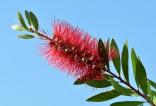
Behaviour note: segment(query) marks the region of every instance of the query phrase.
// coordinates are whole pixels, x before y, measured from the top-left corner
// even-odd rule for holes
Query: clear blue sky
[[[122,50],[125,40],[128,40],[129,47],[129,51],[133,46],[138,56],[139,55],[147,71],[148,77],[156,82],[156,70],[155,68],[156,64],[155,59],[156,61],[156,1],[154,0],[86,0],[22,0],[6,0],[0,2],[0,44],[0,106],[108,106],[113,102],[121,100],[131,100],[132,98],[122,96],[113,100],[107,102],[95,103],[86,102],[85,100],[90,97],[100,92],[99,90],[92,92],[92,89],[89,87],[81,86],[77,86],[73,85],[74,80],[70,77],[66,77],[66,74],[59,72],[59,70],[49,66],[45,63],[41,57],[37,52],[36,45],[41,41],[37,39],[27,40],[20,39],[16,37],[18,34],[22,34],[22,32],[18,32],[11,29],[12,25],[16,24],[17,16],[17,11],[20,11],[23,15],[25,9],[34,12],[38,18],[41,28],[45,29],[52,33],[51,29],[51,22],[54,17],[57,18],[63,19],[69,22],[74,26],[78,26],[88,32],[94,37],[101,38],[105,40],[109,37],[115,39],[119,47],[120,51]],[[131,84],[135,86],[135,83],[133,79],[131,64],[130,65],[130,72]],[[108,91],[109,87],[108,89],[103,89],[103,91]],[[112,66],[112,71],[115,72],[115,71]],[[137,101],[137,98],[132,99]],[[145,106],[149,106],[146,103]]]

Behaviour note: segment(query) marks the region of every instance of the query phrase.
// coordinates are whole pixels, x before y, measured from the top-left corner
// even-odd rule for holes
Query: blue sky
[[[91,87],[79,86],[73,85],[74,79],[70,77],[66,77],[66,74],[58,71],[60,70],[46,65],[48,64],[41,57],[37,52],[38,49],[35,48],[41,40],[37,39],[25,40],[15,37],[23,32],[18,32],[11,29],[12,25],[16,24],[17,16],[17,11],[20,11],[24,16],[24,9],[34,12],[38,18],[40,25],[40,27],[52,33],[51,23],[53,18],[58,18],[66,20],[74,26],[78,26],[82,29],[88,32],[94,37],[98,38],[102,38],[102,40],[106,40],[110,37],[115,39],[119,47],[120,51],[122,50],[125,40],[128,40],[129,47],[129,51],[133,46],[138,56],[139,55],[147,71],[148,77],[156,82],[155,74],[156,75],[155,65],[156,55],[156,5],[156,1],[154,0],[109,0],[42,0],[43,1],[35,0],[23,0],[25,1],[17,0],[6,0],[0,2],[0,33],[1,31],[0,46],[1,49],[0,56],[0,106],[108,106],[112,103],[116,101],[127,100],[137,100],[137,98],[121,97],[105,102],[98,103],[88,102],[84,101],[88,98],[100,92],[100,90],[92,91]],[[134,78],[133,77],[131,63],[129,67],[130,71],[131,84],[135,86]],[[108,91],[109,89],[103,89],[102,91]],[[114,68],[112,66],[112,71],[115,72]],[[145,106],[149,106],[146,103]]]

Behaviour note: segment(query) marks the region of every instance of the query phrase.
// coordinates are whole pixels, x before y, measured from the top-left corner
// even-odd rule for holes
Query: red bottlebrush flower
[[[51,38],[46,35],[41,35],[43,36],[47,39],[48,37],[48,40],[46,40],[46,43],[42,44],[42,47],[41,52],[46,60],[47,60],[49,65],[53,65],[57,68],[59,68],[62,70],[60,71],[67,72],[67,73],[69,76],[73,76],[74,78],[78,78],[80,77],[87,81],[92,80],[103,80],[102,76],[104,65],[101,61],[100,57],[98,53],[98,41],[95,39],[91,38],[91,37],[88,33],[81,30],[77,27],[75,28],[71,25],[68,23],[64,21],[60,22],[60,20],[53,22],[53,37]],[[117,52],[115,52],[115,49],[110,49],[110,53],[114,53],[114,55],[112,58],[110,54],[109,55],[109,59],[114,59],[114,57],[116,57]]]

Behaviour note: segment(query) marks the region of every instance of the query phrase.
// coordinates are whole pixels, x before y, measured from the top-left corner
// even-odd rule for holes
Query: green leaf
[[[119,75],[120,75],[120,65],[121,67],[120,62],[120,56],[117,58],[112,60],[113,63]],[[111,42],[111,48],[115,48],[118,52],[119,51],[118,47],[114,39],[112,39]]]
[[[156,83],[151,80],[148,79],[149,83],[150,81],[151,86],[155,88],[156,90]]]
[[[10,27],[13,29],[19,31],[24,31],[25,30],[22,26],[18,25],[14,25]]]
[[[31,27],[30,17],[29,13],[26,9],[25,11],[25,15],[28,23]]]
[[[122,65],[123,73],[125,77],[125,78],[129,84],[129,78],[128,65],[128,45],[127,41],[126,41],[123,48],[121,60],[122,60]]]
[[[139,58],[137,58],[136,70],[136,74],[138,82],[141,88],[146,95],[147,93],[147,80],[146,71],[144,67]]]
[[[86,82],[86,80],[81,80],[84,78],[78,78],[74,83],[74,85],[79,85],[87,83]],[[113,77],[113,76],[106,74],[102,74],[103,79],[105,80],[109,80],[109,77]],[[93,81],[92,79],[91,82]],[[84,75],[83,77],[85,77]],[[95,81],[95,80],[94,79],[94,81]],[[106,84],[107,86],[107,83]],[[93,85],[92,84],[92,86],[93,86]],[[104,85],[103,84],[103,86],[104,86]]]
[[[146,102],[140,101],[124,101],[122,102],[117,102],[110,105],[111,106],[137,106],[142,104]]]
[[[88,81],[85,79],[89,76],[87,75],[85,75],[77,79],[74,83],[74,85],[79,85],[84,84]],[[91,79],[90,78],[90,80],[91,80]]]
[[[133,48],[131,50],[131,60],[133,68],[133,71],[136,83],[138,88],[139,88],[139,84],[137,80],[136,73],[136,67],[137,57],[135,52]]]
[[[120,96],[121,92],[120,94],[119,92],[115,90],[111,90],[111,91],[104,92],[91,97],[85,101],[96,102],[100,102],[109,100],[117,97]]]
[[[18,35],[17,37],[25,39],[29,39],[34,38],[38,35],[34,35],[24,34],[20,34],[22,35]]]
[[[112,78],[110,78],[110,80],[112,84],[112,85],[115,89],[116,90],[126,96],[139,96],[137,94],[128,88],[126,88],[120,85]]]
[[[151,82],[147,81],[147,92],[150,96],[151,100],[153,97],[153,95],[151,90],[150,83]]]
[[[29,31],[29,29],[25,23],[24,19],[20,12],[17,12],[17,15],[20,22],[22,26],[25,30]]]
[[[153,96],[153,102],[156,106],[156,96]]]
[[[103,63],[106,64],[109,62],[109,61],[106,49],[102,40],[100,39],[99,38],[98,47],[98,52],[100,56],[100,58],[101,58]]]
[[[77,79],[74,83],[73,85],[80,85],[86,83],[84,81]]]
[[[151,90],[153,95],[156,96],[156,91]]]
[[[31,23],[36,30],[38,30],[39,25],[37,17],[30,11],[29,16],[30,14],[30,19]]]
[[[124,93],[121,95],[126,96],[137,97],[141,96],[136,93],[132,91],[131,93]],[[131,90],[130,88],[123,87],[126,88],[124,89]]]
[[[156,91],[153,91],[152,89],[153,98],[152,98],[155,105],[156,105]]]
[[[74,85],[78,85],[85,84],[88,80],[87,81],[88,75],[85,75],[77,79],[74,83]],[[92,80],[91,78],[90,80]]]
[[[108,87],[112,85],[110,81],[104,80],[91,80],[87,82],[86,83],[86,84],[92,87],[99,88],[103,88]]]

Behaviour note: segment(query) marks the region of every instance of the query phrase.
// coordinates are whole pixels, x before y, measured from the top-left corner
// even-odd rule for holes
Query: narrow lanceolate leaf
[[[133,48],[131,50],[131,60],[133,68],[133,71],[136,83],[138,88],[139,88],[139,84],[137,80],[136,73],[136,67],[137,57],[135,52]]]
[[[152,99],[155,105],[156,105],[156,91],[150,90],[152,91],[152,95],[153,95]]]
[[[149,94],[152,101],[153,95],[151,89],[150,83],[151,82],[147,81],[147,94]]]
[[[144,103],[146,102],[140,101],[124,101],[122,102],[117,102],[110,105],[111,106],[139,106]]]
[[[100,102],[109,100],[117,97],[121,95],[121,93],[119,93],[119,92],[115,90],[111,90],[111,91],[104,92],[91,97],[85,101],[96,102]]]
[[[156,90],[156,83],[151,80],[148,79],[149,83],[150,81],[151,86],[155,88]]]
[[[155,96],[156,98],[156,91],[151,90],[154,97]]]
[[[146,71],[143,65],[140,60],[140,59],[137,58],[136,70],[136,74],[138,82],[141,88],[146,95],[147,93],[147,80]]]
[[[153,102],[156,106],[156,96],[153,96]]]
[[[17,37],[25,39],[31,39],[36,37],[38,35],[34,35],[24,34],[20,34],[22,35],[18,35]]]
[[[117,58],[112,60],[112,61],[114,65],[114,66],[116,69],[119,75],[120,75],[120,56]],[[111,48],[115,48],[118,52],[119,51],[118,47],[114,39],[112,39],[111,42]]]
[[[107,80],[109,80],[109,77],[113,77],[107,74],[102,74],[103,80],[102,81],[100,80],[91,80],[86,82],[86,80],[82,80],[82,78],[78,78],[74,83],[74,85],[79,85],[86,84],[92,87],[101,88],[103,88],[111,86],[111,82]]]
[[[92,87],[99,88],[103,88],[108,87],[112,85],[110,81],[104,80],[91,80],[87,82],[86,83],[86,84]]]
[[[110,78],[110,80],[112,84],[112,85],[115,89],[116,90],[122,94],[122,95],[129,96],[139,96],[134,92],[132,91],[128,88],[126,88],[117,83],[113,78]]]
[[[79,85],[84,84],[88,81],[90,81],[85,78],[89,76],[84,75],[84,76],[81,77],[77,79],[74,83],[74,85]],[[90,80],[92,80],[91,78]]]
[[[25,23],[24,19],[20,12],[17,12],[17,15],[19,20],[21,24],[24,29],[29,31],[29,29]]]
[[[27,21],[29,25],[30,27],[31,25],[29,12],[26,10],[25,9],[25,14]]]
[[[100,39],[99,38],[98,47],[98,52],[100,56],[100,58],[101,58],[103,63],[106,63],[106,66],[109,61],[106,49],[102,40]]]
[[[77,79],[74,83],[73,85],[81,85],[85,83],[85,81]]]
[[[127,41],[126,41],[123,48],[121,60],[122,60],[122,65],[123,73],[127,82],[129,83],[129,78],[128,65],[128,45]]]
[[[86,77],[88,76],[83,76],[79,78],[74,82],[74,85],[78,85],[85,84],[87,81],[85,77]]]
[[[30,11],[29,16],[30,14],[30,19],[31,23],[36,30],[38,30],[39,25],[37,17]]]
[[[84,78],[82,78],[86,76],[84,76],[79,78],[74,82],[74,85],[79,85],[84,84],[88,81]],[[107,74],[102,74],[103,79],[105,80],[109,80],[109,76],[110,78],[111,76]]]
[[[155,105],[156,105],[156,92],[152,90],[153,98],[152,98]]]
[[[13,29],[19,31],[24,31],[25,30],[22,26],[18,25],[14,25],[10,27]]]

